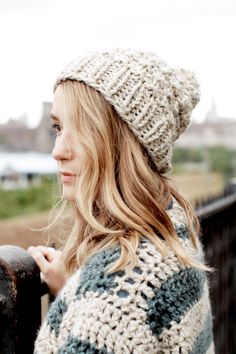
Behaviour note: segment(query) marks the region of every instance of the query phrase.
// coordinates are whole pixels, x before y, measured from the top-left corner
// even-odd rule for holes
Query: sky
[[[42,101],[52,101],[53,97],[52,88],[57,75],[69,61],[89,51],[119,47],[124,48],[132,48],[155,51],[159,56],[172,66],[176,66],[195,71],[201,86],[201,100],[193,113],[194,118],[199,122],[203,121],[214,99],[218,115],[222,117],[236,117],[236,47],[235,43],[236,25],[236,0],[230,0],[47,0],[0,0],[0,124],[6,122],[10,117],[15,119],[26,114],[28,118],[27,123],[32,127],[38,125],[42,112]]]

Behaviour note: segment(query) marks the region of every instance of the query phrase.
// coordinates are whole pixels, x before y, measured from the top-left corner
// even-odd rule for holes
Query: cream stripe
[[[55,348],[56,350],[58,345],[57,343],[57,339],[54,331],[52,332],[49,325],[48,326],[46,321],[44,321],[42,325],[38,334],[38,338],[36,342],[35,343],[35,349],[36,353],[43,354],[51,354],[55,352]]]
[[[118,354],[130,353],[139,354],[146,352],[150,354],[157,352],[158,346],[158,339],[151,332],[149,325],[145,324],[146,320],[146,311],[142,309],[137,308],[137,304],[133,303],[130,298],[120,298],[116,295],[112,296],[106,293],[102,294],[91,292],[87,292],[84,298],[81,299],[70,306],[63,319],[63,327],[60,328],[60,333],[58,339],[58,343],[59,347],[64,344],[69,333],[83,340],[88,340],[98,348],[106,346],[108,351],[114,352]]]

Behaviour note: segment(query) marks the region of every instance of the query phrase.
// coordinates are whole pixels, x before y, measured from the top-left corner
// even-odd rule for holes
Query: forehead
[[[64,94],[62,87],[59,85],[56,89],[54,95],[52,107],[51,116],[53,118],[57,118],[61,120],[65,120],[65,119],[68,114],[68,107],[66,107],[65,95]]]

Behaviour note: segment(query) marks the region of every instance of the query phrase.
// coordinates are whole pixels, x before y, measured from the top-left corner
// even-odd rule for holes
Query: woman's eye
[[[60,134],[62,129],[61,128],[60,124],[56,123],[55,122],[52,126],[52,128],[56,135],[59,135]]]

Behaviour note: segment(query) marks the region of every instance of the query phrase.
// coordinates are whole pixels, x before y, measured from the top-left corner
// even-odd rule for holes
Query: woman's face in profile
[[[52,122],[52,126],[55,132],[56,136],[55,144],[52,153],[53,158],[58,162],[59,174],[63,189],[63,198],[71,202],[75,202],[76,198],[76,182],[79,177],[82,165],[85,163],[85,152],[80,143],[78,139],[74,139],[72,132],[67,123],[71,116],[72,112],[70,114],[70,107],[66,107],[65,102],[63,91],[59,84],[55,92],[51,115]]]

